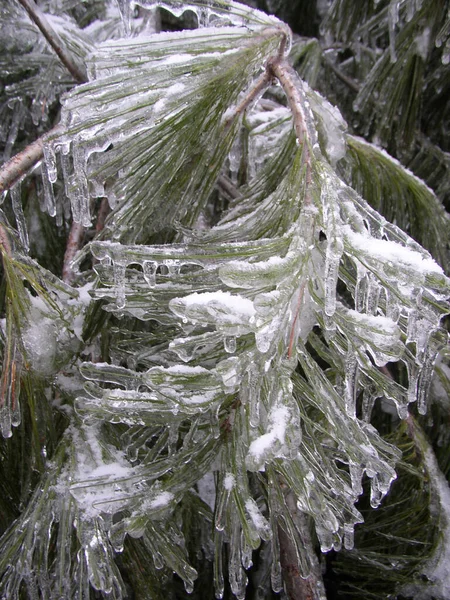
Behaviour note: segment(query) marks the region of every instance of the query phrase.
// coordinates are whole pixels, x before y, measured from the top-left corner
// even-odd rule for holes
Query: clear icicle
[[[344,395],[347,414],[352,418],[356,418],[356,395],[357,391],[356,389],[358,366],[356,355],[351,349],[347,354],[345,362],[345,390]]]
[[[156,283],[156,273],[158,264],[154,261],[143,261],[142,265],[144,278],[150,288],[155,287]]]
[[[21,191],[21,187],[20,182],[10,189],[12,209],[14,213],[16,221],[17,228],[20,240],[23,246],[25,251],[28,252],[29,248],[29,243],[28,232],[22,206]]]
[[[399,7],[400,3],[399,0],[391,0],[388,10],[389,39],[390,60],[393,64],[397,61],[396,46],[396,41],[395,32],[396,26],[399,20]]]
[[[48,178],[51,183],[55,183],[57,180],[57,168],[56,157],[54,149],[51,144],[44,143],[43,150],[44,155],[44,159],[46,166]]]
[[[234,354],[236,351],[236,337],[234,336],[225,336],[223,341],[224,343],[224,348],[226,352],[230,354]]]
[[[42,209],[48,214],[53,217],[56,213],[56,203],[54,195],[53,186],[48,174],[47,164],[44,160],[41,164],[41,171],[43,188],[44,196],[44,203]]]
[[[115,286],[114,286],[116,297],[116,301],[118,308],[122,308],[126,305],[125,284],[125,280],[126,266],[125,262],[115,260],[113,265],[114,281]]]

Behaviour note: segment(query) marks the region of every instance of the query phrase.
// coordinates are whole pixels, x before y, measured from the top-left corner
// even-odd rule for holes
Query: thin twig
[[[269,71],[265,70],[263,74],[258,79],[254,85],[239,104],[234,109],[231,115],[227,116],[224,122],[225,127],[229,127],[233,121],[249,107],[257,97],[260,94],[270,85],[273,78]]]
[[[97,215],[96,230],[97,233],[101,232],[104,228],[106,219],[111,210],[109,204],[108,200],[105,196],[101,201],[100,207]]]
[[[76,62],[66,48],[59,36],[50,25],[43,13],[33,0],[19,0],[20,4],[24,7],[30,17],[40,30],[61,61],[68,70],[77,83],[85,83],[87,79],[86,73]]]
[[[52,134],[56,133],[60,130],[60,126],[57,126],[49,132],[30,144],[23,150],[17,154],[0,167],[0,194],[4,191],[10,188],[33,167],[43,158],[43,150],[44,138]]]
[[[361,87],[352,79],[346,75],[339,69],[333,63],[325,54],[323,56],[324,60],[327,65],[339,79],[349,87],[354,92],[358,93]]]
[[[217,182],[219,187],[223,193],[227,196],[229,200],[234,200],[240,197],[241,195],[239,191],[229,178],[223,175],[220,175]]]

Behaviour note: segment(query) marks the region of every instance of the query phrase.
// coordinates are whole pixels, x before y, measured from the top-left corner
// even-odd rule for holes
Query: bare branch
[[[39,138],[9,160],[0,169],[0,194],[11,187],[43,158],[43,147],[44,139],[47,135],[56,133],[61,129],[58,125],[49,132]]]
[[[64,44],[58,35],[50,25],[44,14],[33,0],[19,0],[20,4],[24,7],[30,17],[40,30],[61,61],[68,70],[77,83],[85,83],[87,80],[86,72],[77,63],[67,50]]]
[[[253,87],[249,91],[240,103],[240,104],[235,107],[231,115],[226,118],[224,122],[225,127],[228,127],[233,121],[236,118],[246,110],[256,99],[270,84],[273,78],[269,71],[265,69],[265,71],[257,80]]]
[[[301,538],[301,542],[309,558],[311,565],[311,571],[308,575],[300,572],[297,556],[297,552],[293,541],[279,524],[278,528],[278,535],[280,547],[280,559],[283,577],[286,593],[288,600],[323,600],[326,598],[319,565],[312,542],[306,515],[298,510],[292,492],[288,492],[285,498],[287,506]]]

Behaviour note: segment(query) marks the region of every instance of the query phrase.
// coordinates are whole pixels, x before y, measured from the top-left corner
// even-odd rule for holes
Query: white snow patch
[[[287,427],[291,414],[287,406],[278,406],[271,411],[269,417],[269,431],[256,439],[250,444],[248,454],[258,461],[270,451],[277,442],[279,442],[284,445]]]
[[[147,502],[146,507],[150,510],[154,510],[162,508],[168,505],[174,498],[174,494],[169,492],[165,491],[159,493],[159,494]]]
[[[255,309],[252,301],[239,295],[233,295],[228,292],[219,291],[214,292],[194,293],[184,297],[181,300],[186,307],[197,305],[206,305],[216,303],[222,305],[235,313],[251,317],[255,315]]]
[[[431,258],[425,257],[417,251],[406,247],[396,242],[372,238],[370,236],[354,232],[348,225],[343,228],[349,244],[355,249],[371,256],[373,260],[377,260],[394,262],[398,262],[415,269],[416,271],[424,273],[431,272],[443,274],[441,267]]]
[[[224,479],[224,486],[227,491],[231,491],[234,487],[236,483],[236,481],[234,475],[230,473],[227,473]]]

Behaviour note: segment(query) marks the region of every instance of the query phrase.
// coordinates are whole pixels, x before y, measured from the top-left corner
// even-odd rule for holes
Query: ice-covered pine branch
[[[11,598],[36,591],[49,598],[73,597],[73,583],[88,598],[92,588],[103,597],[125,598],[128,590],[114,559],[120,553],[122,566],[141,561],[157,596],[161,569],[169,581],[175,571],[188,592],[195,594],[196,571],[211,563],[212,594],[222,598],[227,584],[236,598],[244,598],[252,560],[258,561],[275,592],[285,588],[325,597],[309,530],[313,523],[322,552],[354,548],[354,527],[364,519],[356,507],[366,480],[371,507],[378,508],[394,480],[401,451],[377,432],[370,419],[377,400],[397,406],[397,417],[405,418],[412,402],[424,413],[435,357],[448,339],[440,320],[448,311],[449,280],[427,251],[368,205],[356,183],[357,157],[373,156],[363,168],[388,163],[386,179],[399,172],[398,185],[418,189],[412,177],[373,146],[349,137],[342,115],[299,77],[289,62],[290,31],[275,18],[230,1],[141,0],[135,29],[128,1],[120,3],[129,36],[98,40],[86,60],[89,81],[72,89],[62,98],[61,128],[45,138],[43,208],[54,215],[62,194],[70,199],[74,224],[64,260],[64,280],[84,228],[91,240],[75,259],[74,288],[33,262],[11,226],[11,248],[2,243],[7,280],[7,326],[3,329],[5,389],[9,391],[19,365],[33,425],[34,452],[45,462],[40,440],[48,437],[51,457],[25,509],[0,542],[0,590]],[[189,8],[197,15],[199,28],[187,31],[154,33],[145,28],[151,11],[161,5],[179,17]],[[94,235],[91,219],[107,199],[112,212]],[[62,417],[58,434],[51,432],[38,409]],[[11,409],[4,432],[11,436]],[[38,388],[42,402],[30,394]]]

